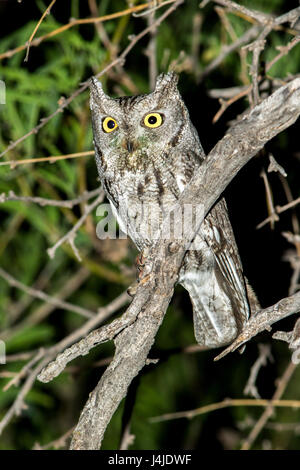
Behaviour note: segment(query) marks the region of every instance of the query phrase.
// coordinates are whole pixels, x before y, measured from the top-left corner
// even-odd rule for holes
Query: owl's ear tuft
[[[101,82],[94,77],[91,77],[90,82],[90,87],[91,93],[97,96],[97,95],[100,97],[105,94],[103,90]]]
[[[177,90],[178,76],[175,72],[171,71],[173,72],[163,73],[161,74],[157,77],[154,91],[157,92],[163,91],[165,92],[169,90],[173,90],[173,91]]]
[[[102,103],[106,103],[104,102],[111,99],[104,93],[101,82],[94,77],[93,76],[90,80],[90,87],[91,97],[90,104],[92,109],[94,103],[95,101],[98,105]]]

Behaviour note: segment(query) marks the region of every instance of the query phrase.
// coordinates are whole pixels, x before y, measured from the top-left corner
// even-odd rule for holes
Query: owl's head
[[[111,98],[104,93],[101,83],[95,77],[91,81],[91,99],[90,104],[91,108],[95,147],[97,152],[103,155],[108,165],[131,168],[144,167],[149,161],[169,154],[170,150],[178,149],[182,141],[186,144],[188,140],[195,140],[195,131],[189,119],[188,112],[177,88],[178,77],[174,72],[158,75],[154,91],[150,94],[115,98]]]

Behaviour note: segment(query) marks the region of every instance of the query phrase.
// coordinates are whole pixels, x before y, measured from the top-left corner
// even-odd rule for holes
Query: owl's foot
[[[145,274],[144,270],[146,262],[147,252],[147,250],[145,249],[141,252],[140,252],[136,259],[136,265],[138,272],[138,282],[139,282],[144,278]]]
[[[150,274],[144,269],[146,264],[146,253],[145,248],[136,258],[136,265],[138,273],[137,277],[137,281],[133,284],[127,289],[127,293],[132,297],[135,295],[139,284],[143,284],[147,282],[149,280]]]
[[[138,254],[136,258],[136,266],[139,271],[142,270],[142,269],[145,265],[145,257],[143,252],[142,252]]]
[[[136,293],[137,289],[139,283],[137,282],[135,282],[135,283],[128,287],[127,292],[129,296],[134,297]]]
[[[132,297],[134,297],[137,291],[138,286],[141,285],[145,284],[150,279],[151,275],[152,274],[146,274],[148,275],[144,275],[138,278],[138,280],[127,289],[127,293]]]

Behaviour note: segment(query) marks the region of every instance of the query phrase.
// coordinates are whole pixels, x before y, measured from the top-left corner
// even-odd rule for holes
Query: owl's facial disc
[[[110,115],[102,116],[101,123],[102,131],[105,137],[105,141],[112,152],[119,150],[124,156],[126,155],[131,159],[138,159],[142,157],[147,157],[148,153],[148,143],[153,150],[153,143],[160,140],[159,135],[160,127],[162,127],[166,119],[165,114],[158,111],[154,111],[141,114],[138,118],[135,112],[132,116],[127,112],[125,120],[122,115],[119,119]]]

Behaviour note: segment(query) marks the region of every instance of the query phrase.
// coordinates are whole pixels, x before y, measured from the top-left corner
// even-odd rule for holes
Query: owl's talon
[[[150,273],[146,275],[145,274],[143,278],[139,279],[139,284],[143,285],[144,284],[148,282],[148,281],[151,277],[151,273]]]
[[[129,296],[134,297],[136,293],[138,286],[138,284],[140,283],[136,282],[135,283],[128,287],[127,292]]]
[[[142,270],[142,269],[145,265],[145,257],[142,251],[136,258],[136,265],[138,270]]]
[[[136,258],[136,265],[138,273],[138,277],[137,281],[140,282],[145,276],[145,268],[144,270],[146,263],[146,257],[145,248]]]
[[[127,292],[131,297],[134,297],[137,291],[138,286],[147,283],[151,276],[151,273],[147,274],[142,277],[142,273],[141,275],[135,283],[128,287]]]

